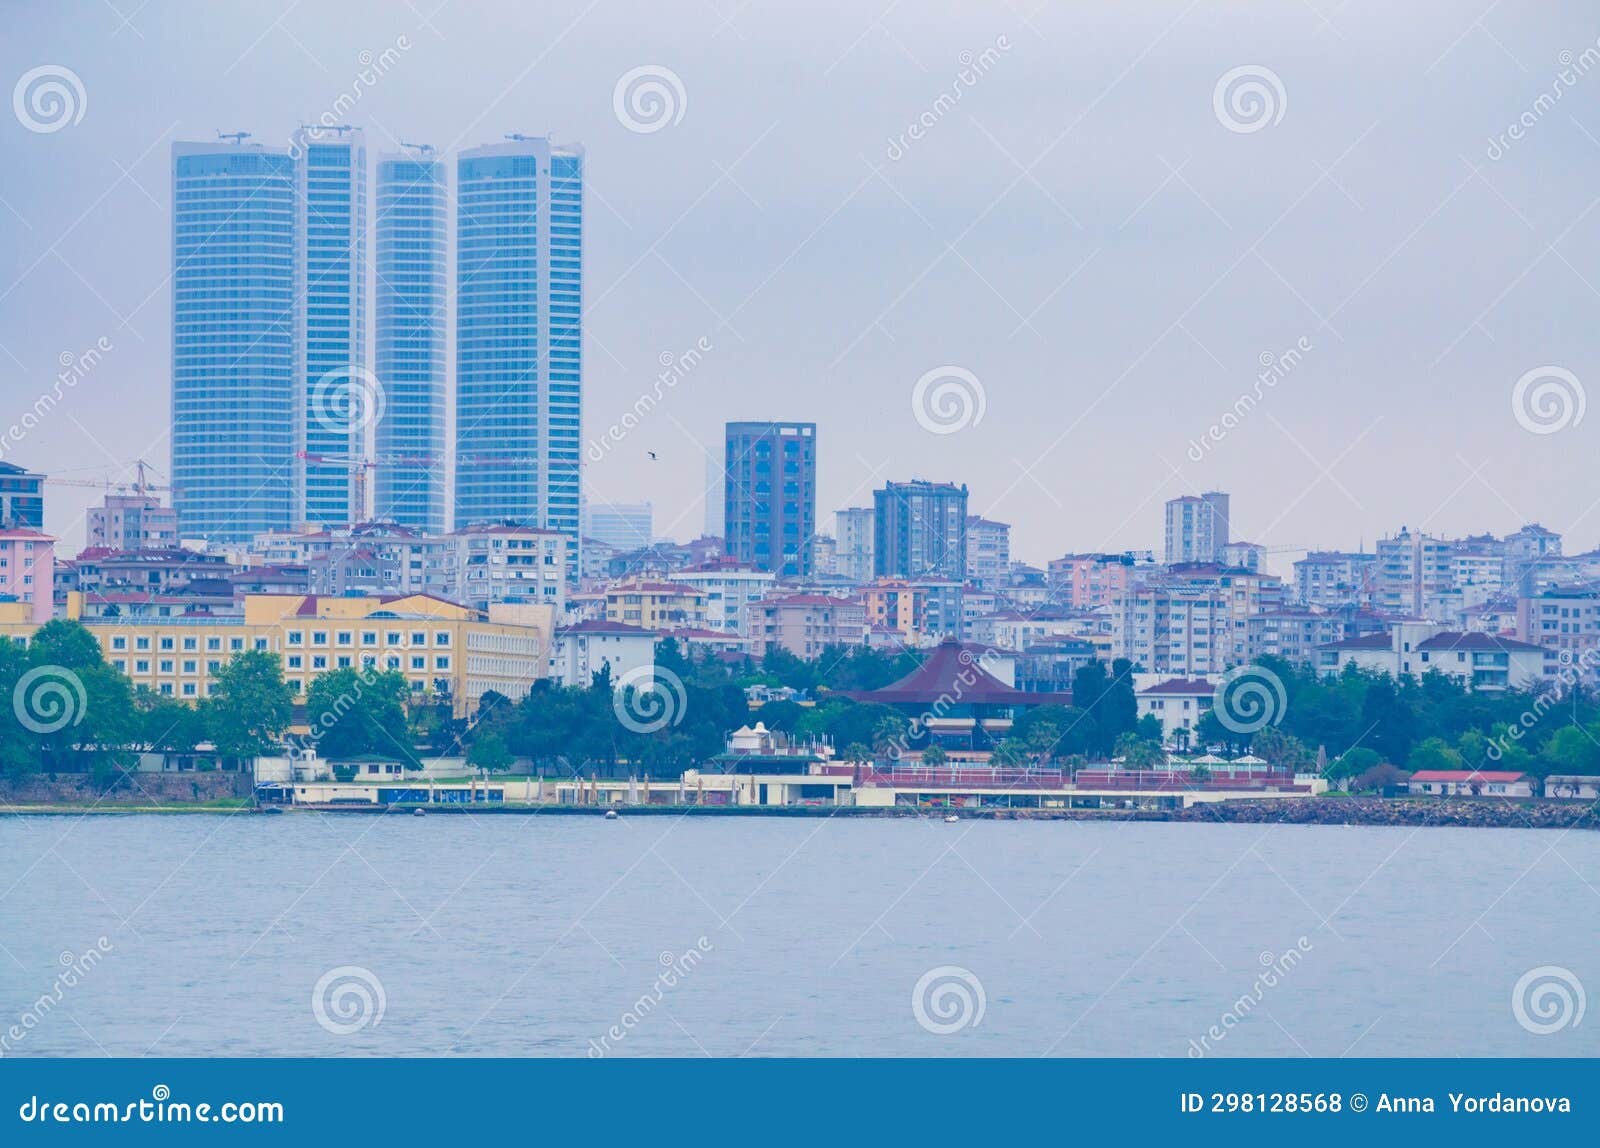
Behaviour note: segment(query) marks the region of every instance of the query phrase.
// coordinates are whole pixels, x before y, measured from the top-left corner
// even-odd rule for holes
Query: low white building
[[[617,684],[630,672],[654,665],[655,632],[625,623],[600,620],[588,620],[555,629],[550,652],[550,678],[556,685],[587,687],[603,666],[609,666],[612,683]]]
[[[1316,647],[1316,666],[1323,675],[1336,676],[1349,664],[1394,675],[1417,678],[1436,670],[1475,691],[1499,691],[1533,686],[1545,678],[1545,652],[1542,647],[1501,635],[1446,630],[1433,623],[1414,621],[1398,624],[1387,634],[1372,634]]]
[[[1550,775],[1544,779],[1544,796],[1551,798],[1589,800],[1600,799],[1600,776],[1586,775]]]
[[[1180,731],[1189,731],[1190,740],[1203,715],[1211,709],[1217,686],[1210,679],[1158,678],[1136,688],[1135,693],[1138,717],[1153,716],[1162,722],[1163,741],[1171,745],[1180,737]]]
[[[1413,773],[1408,780],[1408,791],[1414,795],[1457,796],[1532,797],[1533,781],[1527,774],[1511,771],[1430,771],[1420,770]]]

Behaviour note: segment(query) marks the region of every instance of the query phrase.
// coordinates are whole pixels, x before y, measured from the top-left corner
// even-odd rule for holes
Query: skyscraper
[[[965,579],[968,544],[967,487],[916,480],[908,483],[891,482],[874,494],[874,571],[877,576],[916,579],[933,577],[960,582]]]
[[[172,477],[182,536],[239,542],[259,533],[290,528],[294,516],[297,338],[295,166],[287,151],[246,144],[242,135],[220,143],[174,143],[173,153]]]
[[[810,540],[815,532],[816,423],[769,422],[729,422],[725,434],[724,500],[725,552],[740,563],[786,576],[810,577],[812,561]]]
[[[1230,538],[1229,524],[1230,498],[1226,493],[1213,491],[1197,496],[1185,496],[1170,500],[1165,505],[1165,562],[1169,564],[1221,562]]]
[[[505,520],[562,531],[577,544],[580,528],[580,461],[582,253],[582,147],[552,144],[547,137],[514,136],[506,142],[464,151],[458,158],[457,295],[457,360],[455,525]]]
[[[365,433],[381,400],[366,365],[367,167],[364,135],[360,129],[343,126],[327,129],[302,128],[297,140],[297,250],[300,296],[297,309],[300,319],[297,413],[299,419],[294,518],[311,525],[341,525],[364,520],[366,508],[354,497],[366,485],[362,482]]]
[[[838,573],[857,584],[869,583],[874,575],[874,509],[870,507],[843,508],[836,512],[836,529]]]
[[[385,399],[376,426],[375,517],[426,533],[441,533],[445,526],[445,427],[447,187],[445,165],[424,148],[420,155],[382,155],[377,166],[375,238],[375,372]]]

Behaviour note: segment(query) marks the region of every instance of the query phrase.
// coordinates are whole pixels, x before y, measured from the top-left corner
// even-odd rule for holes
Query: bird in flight
[[[657,460],[658,457],[656,452],[652,451],[647,452],[649,458],[652,460]]]

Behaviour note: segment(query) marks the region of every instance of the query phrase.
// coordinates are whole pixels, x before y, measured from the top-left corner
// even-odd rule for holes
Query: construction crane
[[[246,131],[225,132],[218,130],[217,135],[219,140],[228,141],[233,142],[236,146],[241,144],[246,138],[252,138],[253,133]]]
[[[413,143],[401,140],[400,147],[413,150],[417,152],[424,158],[430,157],[437,151],[433,145],[425,143]]]
[[[172,486],[152,483],[147,480],[146,473],[147,469],[153,469],[145,460],[139,459],[133,464],[136,476],[134,482],[115,482],[108,477],[104,479],[72,479],[47,476],[45,481],[50,484],[98,489],[123,492],[129,491],[142,497],[151,492],[174,490]]]
[[[367,472],[381,466],[405,469],[428,469],[434,466],[436,461],[432,455],[382,455],[364,456],[334,455],[303,451],[299,451],[296,456],[311,466],[341,468],[352,476],[352,501],[362,517],[366,516]]]

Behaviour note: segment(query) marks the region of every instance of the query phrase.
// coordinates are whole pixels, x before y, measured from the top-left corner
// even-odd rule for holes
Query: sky
[[[966,482],[972,511],[1013,524],[1013,556],[1040,563],[1063,552],[1160,548],[1163,500],[1212,488],[1232,492],[1233,534],[1275,549],[1279,568],[1300,548],[1354,548],[1406,525],[1449,536],[1541,523],[1566,534],[1569,553],[1600,543],[1600,492],[1594,479],[1600,413],[1583,419],[1584,387],[1600,377],[1600,16],[1591,5],[1304,0],[1300,3],[639,2],[168,3],[0,1],[0,76],[14,103],[0,118],[0,427],[19,418],[87,348],[105,348],[47,416],[3,445],[5,459],[79,481],[121,476],[136,457],[169,465],[171,143],[242,129],[271,144],[360,89],[344,121],[365,127],[372,153],[420,140],[450,153],[518,131],[586,145],[585,437],[596,442],[655,385],[663,360],[703,346],[698,363],[584,472],[592,501],[654,502],[657,533],[684,540],[702,531],[707,464],[726,420],[768,418],[818,423],[820,524],[891,478]],[[46,526],[76,550],[94,489],[50,486]],[[74,77],[53,117],[30,106],[25,79]],[[365,82],[362,64],[389,51],[390,65]]]

